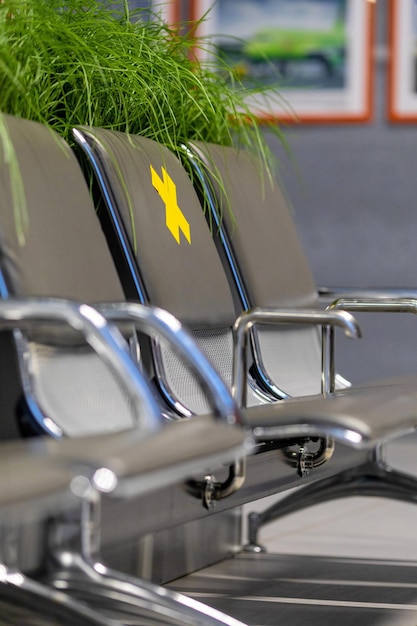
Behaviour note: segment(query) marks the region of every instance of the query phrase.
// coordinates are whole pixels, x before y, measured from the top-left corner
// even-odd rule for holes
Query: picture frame
[[[417,65],[415,51],[417,43],[417,0],[389,0],[389,54],[388,77],[388,119],[392,122],[417,122]]]
[[[180,22],[181,12],[181,0],[149,0],[149,4],[152,10],[156,13],[161,16],[164,21],[171,25],[175,25]]]
[[[130,10],[133,11],[136,9],[149,9],[151,13],[159,16],[166,22],[171,25],[179,24],[181,11],[180,4],[180,0],[128,0],[128,5]],[[120,0],[112,4],[119,8],[123,8],[123,2]]]
[[[251,98],[250,108],[260,119],[322,123],[345,122],[365,122],[371,120],[373,104],[373,57],[375,6],[373,0],[214,0],[190,0],[190,20],[196,24],[195,33],[198,40],[196,55],[203,61],[213,60],[218,53],[243,76],[258,81],[265,90],[262,97]],[[274,88],[269,89],[269,84],[273,82]],[[210,48],[215,51],[215,56],[210,53]]]

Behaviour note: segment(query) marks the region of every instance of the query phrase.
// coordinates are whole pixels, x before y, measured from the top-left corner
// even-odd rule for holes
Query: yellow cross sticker
[[[159,194],[165,205],[166,211],[166,225],[178,244],[180,244],[180,229],[182,232],[190,245],[191,243],[190,226],[183,213],[178,205],[177,198],[176,185],[164,167],[162,167],[162,179],[151,165],[150,167],[152,179],[152,184]]]

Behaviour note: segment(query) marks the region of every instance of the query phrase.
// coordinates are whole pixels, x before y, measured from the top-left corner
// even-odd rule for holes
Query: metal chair
[[[253,361],[252,372],[261,385],[277,398],[323,393],[347,398],[359,392],[344,378],[335,373],[333,355],[331,368],[325,373],[320,360],[320,334],[312,327],[301,330],[290,325],[285,329],[257,324],[257,313],[262,316],[262,311],[297,306],[301,308],[319,304],[321,295],[315,284],[289,209],[276,179],[264,170],[256,158],[244,150],[192,142],[188,153],[197,186],[204,195],[207,213],[219,254],[243,311],[255,310],[250,338]],[[251,513],[249,520],[249,549],[260,549],[257,540],[258,529],[262,524],[303,507],[317,502],[354,495],[374,495],[414,502],[416,482],[413,478],[391,469],[384,461],[383,447],[377,446],[364,463],[335,477],[316,483],[308,493],[301,490],[262,513]],[[326,298],[340,296],[327,310],[333,310],[417,313],[417,303],[412,293],[401,290],[363,290],[357,293],[341,290],[326,291]],[[391,380],[371,381],[366,388],[379,387],[389,403],[396,396],[401,397],[402,389],[415,383],[415,376]],[[333,339],[325,337],[329,344],[334,351]]]
[[[161,146],[144,138],[99,129],[77,128],[73,134],[97,180],[96,197],[99,216],[127,298],[149,305],[160,306],[174,314],[190,331],[197,342],[209,356],[229,386],[233,387],[233,326],[241,308],[228,282],[205,223],[197,196],[185,171],[175,156]],[[173,413],[186,416],[207,411],[207,401],[200,386],[194,384],[184,372],[181,364],[172,353],[154,342],[151,346],[149,368],[154,371],[155,381]],[[286,317],[293,315],[296,325],[314,324],[343,327],[348,335],[358,335],[358,330],[349,316],[335,316],[314,308],[310,301],[310,309],[285,311]],[[250,377],[246,401],[249,406],[268,404],[277,398]],[[282,323],[287,320],[275,320]]]
[[[1,276],[0,329],[11,334],[7,338],[10,351],[2,353],[5,363],[1,397],[13,396],[7,405],[12,414],[3,413],[3,422],[16,423],[16,405],[20,412],[20,426],[25,432],[74,437],[71,456],[83,465],[96,455],[100,459],[107,448],[111,459],[118,450],[117,475],[133,473],[129,480],[122,476],[127,496],[184,480],[245,456],[248,437],[241,429],[232,427],[240,420],[238,411],[224,384],[178,322],[164,311],[126,304],[104,239],[91,209],[91,202],[81,170],[68,146],[46,128],[25,120],[5,116],[10,141],[16,155],[27,204],[29,226],[24,245],[18,240],[13,213],[13,196],[7,155],[0,153],[0,227],[1,237],[0,270]],[[110,317],[120,320],[122,332],[130,339],[134,325],[152,334],[158,334],[186,356],[212,397],[213,413],[223,424],[215,424],[210,417],[173,425],[162,431],[156,449],[151,439],[167,422],[148,383],[132,359],[127,345],[119,331],[110,327],[97,309],[85,304],[85,300],[108,302],[103,308]],[[125,598],[139,610],[164,610],[168,621],[175,616],[179,622],[215,625],[235,622],[183,597],[131,578]],[[88,584],[90,598],[97,597],[99,588],[117,588],[122,593],[126,580],[116,572],[101,574],[99,568]],[[29,542],[30,549],[18,555],[24,558],[23,569],[39,566],[36,542]],[[77,579],[82,570],[94,571],[79,554],[76,568],[71,561],[71,571]],[[12,348],[17,349],[16,370],[17,385],[11,380],[9,355]],[[131,445],[117,450],[118,431],[127,431],[122,441],[131,440]],[[106,432],[109,440],[100,439],[97,455],[94,446],[94,436]],[[47,552],[64,552],[61,540]],[[204,495],[205,482],[193,481],[200,486],[198,497]],[[66,453],[60,446],[55,452],[61,459]],[[87,530],[84,521],[79,532],[85,538]],[[84,447],[79,437],[90,435]],[[58,565],[61,572],[68,565],[65,560]],[[8,434],[17,435],[17,429],[7,428]],[[35,498],[41,485],[33,488]],[[140,489],[135,483],[139,473]],[[25,489],[32,489],[30,480]],[[94,513],[97,509],[96,491]],[[11,562],[14,548],[8,557]],[[114,304],[120,298],[120,307]]]
[[[129,623],[135,623],[132,613],[136,612],[140,623],[159,624],[195,624],[240,626],[240,622],[182,596],[112,571],[93,558],[98,552],[87,554],[92,545],[97,549],[98,518],[96,514],[101,492],[108,497],[125,498],[186,478],[190,472],[199,470],[202,463],[230,458],[231,448],[225,458],[221,443],[212,441],[214,455],[208,454],[207,439],[196,451],[184,450],[182,429],[172,425],[144,440],[139,430],[75,440],[34,439],[27,442],[6,443],[1,445],[0,480],[1,566],[0,601],[16,619],[33,609],[38,619],[55,619],[53,623],[74,624],[123,624],[127,607],[130,614]],[[24,560],[25,530],[29,529],[34,539],[34,528],[41,524],[45,534],[37,533],[46,560],[52,553],[45,548],[48,534],[53,536],[55,542],[53,554],[62,556],[60,572],[51,579],[29,576],[23,573],[20,563]],[[68,529],[78,521],[81,549],[76,553],[69,549]],[[241,453],[242,439],[236,429],[232,429],[235,437],[234,453]],[[231,428],[220,425],[219,438],[227,438]],[[72,587],[82,586],[82,600],[76,600]],[[204,436],[207,425],[196,421],[197,433]],[[160,453],[169,445],[174,451],[166,458]],[[44,531],[48,519],[49,534]],[[89,513],[94,508],[94,517]]]
[[[359,311],[391,311],[417,313],[416,301],[410,291],[389,289],[382,291],[361,290],[358,294],[352,290],[319,290],[315,283],[289,208],[276,178],[264,169],[261,163],[247,151],[192,141],[188,150],[189,162],[193,168],[195,181],[205,199],[208,219],[211,224],[216,246],[239,304],[239,311],[296,307],[303,309],[320,305],[321,298],[325,293],[327,302],[342,297],[337,304],[332,304],[331,309]],[[262,324],[251,328],[251,353],[253,357],[253,373],[260,384],[278,399],[289,397],[319,393],[323,391],[332,392],[336,388],[350,387],[350,382],[333,371],[327,381],[322,370],[320,346],[320,329],[288,327],[279,328]]]
[[[29,223],[25,246],[21,246],[15,232],[15,224],[10,210],[13,200],[7,163],[0,168],[2,195],[0,228],[2,236],[1,283],[5,306],[17,307],[16,298],[41,297],[37,306],[62,307],[62,296],[68,306],[85,313],[90,325],[104,328],[102,316],[84,304],[74,305],[73,301],[110,302],[99,307],[110,319],[121,322],[125,335],[132,337],[132,325],[171,340],[173,346],[189,359],[204,390],[204,398],[211,397],[214,412],[228,423],[236,424],[240,414],[227,389],[178,322],[164,312],[119,301],[121,290],[80,171],[66,145],[47,129],[26,121],[7,117],[7,126],[17,156],[28,203]],[[19,373],[24,377],[20,395],[24,401],[21,423],[57,437],[78,436],[86,432],[91,436],[104,431],[114,436],[115,431],[134,427],[138,423],[152,432],[160,424],[161,413],[150,393],[147,397],[152,411],[142,411],[138,400],[146,388],[127,355],[125,346],[119,337],[115,343],[123,347],[122,367],[116,366],[117,383],[123,390],[115,401],[116,388],[100,367],[106,341],[100,341],[90,328],[86,335],[87,341],[97,353],[91,354],[75,334],[56,327],[57,312],[50,317],[36,309],[38,317],[31,326],[18,316],[6,328],[13,328],[13,341],[18,350]],[[229,617],[216,614],[186,598],[171,595],[159,587],[109,570],[87,551],[79,549],[85,539],[86,527],[83,523],[81,536],[75,547],[58,541],[49,552],[56,555],[47,578],[50,585],[63,586],[73,595],[79,593],[81,572],[86,576],[80,590],[88,604],[100,603],[103,593],[117,593],[118,603],[107,604],[108,612],[120,614],[128,607],[128,612],[136,611],[143,621],[143,611],[160,611],[169,620],[206,624],[235,623]],[[212,499],[232,494],[243,478],[236,474],[218,485],[211,473],[214,464],[233,461],[242,454],[242,432],[228,428],[212,440],[211,455],[202,457],[201,450],[193,440],[201,441],[205,451],[212,424],[206,430],[207,420],[198,419],[172,425],[179,439],[168,439],[164,447],[180,453],[188,473],[202,464],[210,470],[204,479],[185,486],[211,507]],[[323,434],[336,428],[344,440],[343,427],[352,427],[360,443],[367,439],[366,424],[342,419],[342,426],[325,415],[323,420],[317,419],[316,408],[303,406],[297,418],[284,416],[275,424],[274,441],[287,441],[289,436],[305,436],[306,431]],[[341,312],[325,316],[355,332],[355,327],[351,318]],[[97,513],[97,498],[85,505],[88,531]],[[175,464],[160,469],[166,485],[172,476],[179,480]],[[161,473],[151,472],[147,475],[144,467],[146,490]],[[186,450],[198,455],[191,467],[183,458]],[[72,330],[82,330],[84,326],[78,322],[68,323]],[[66,524],[56,520],[58,537]],[[148,460],[156,458],[155,449],[150,448]],[[87,459],[93,454],[92,447],[87,445]],[[174,337],[183,338],[176,347]],[[85,379],[93,370],[99,374]],[[166,416],[172,419],[174,414],[166,410]],[[78,450],[81,445],[77,440],[73,446]],[[118,414],[117,409],[123,400],[123,408]],[[414,417],[408,415],[407,427]],[[235,446],[237,435],[239,439],[238,451]],[[94,219],[84,219],[88,212]],[[201,506],[199,517],[206,512]]]
[[[233,323],[234,312],[241,304],[236,293],[232,293],[202,214],[200,202],[185,171],[176,157],[163,147],[145,138],[94,128],[76,128],[74,135],[95,176],[98,212],[127,296],[146,304],[155,304],[173,312],[192,332],[233,390],[238,400],[244,400],[248,333],[255,324],[291,324],[289,339],[295,338],[299,349],[307,336],[308,347],[316,340],[315,352],[320,355],[318,337],[314,330],[305,335],[304,324],[323,326],[324,385],[327,397],[305,394],[320,391],[320,358],[316,359],[318,384],[313,390],[300,381],[301,397],[278,402],[271,390],[250,384],[244,417],[260,445],[273,442],[284,447],[287,459],[304,479],[314,477],[313,468],[329,458],[329,438],[317,455],[310,454],[307,443],[314,437],[330,436],[349,445],[368,445],[372,451],[359,461],[353,458],[345,494],[358,489],[356,485],[367,481],[367,492],[373,484],[375,494],[412,499],[417,485],[415,481],[383,467],[379,447],[382,441],[414,429],[416,422],[414,382],[409,380],[392,388],[343,391],[338,394],[331,394],[333,375],[331,329],[340,324],[351,337],[359,333],[354,321],[346,312],[342,317],[333,316],[337,311],[324,311],[313,307],[314,288],[307,270],[302,269],[303,277],[297,282],[293,268],[294,284],[288,276],[280,282],[289,287],[278,311],[272,299],[268,308],[241,313],[237,321]],[[186,415],[204,410],[201,393],[183,373],[180,363],[156,344],[151,344],[152,365],[157,383],[171,409]],[[323,498],[331,497],[343,474],[335,467],[335,473],[323,479]],[[233,176],[237,188],[252,187],[251,171],[242,170],[243,182]],[[293,508],[309,505],[309,488],[308,484]],[[268,277],[263,290],[267,293],[275,284],[275,276]],[[284,372],[292,364],[282,351],[281,368]],[[289,443],[299,442],[299,450],[290,450]],[[316,501],[319,488],[314,487],[311,497]],[[232,324],[234,329],[235,354],[233,354]],[[240,170],[230,165],[230,175]],[[234,195],[228,199],[233,210]],[[292,309],[287,308],[293,295]],[[378,478],[373,480],[370,467]],[[213,160],[218,172],[220,166]],[[244,196],[251,197],[248,189]]]

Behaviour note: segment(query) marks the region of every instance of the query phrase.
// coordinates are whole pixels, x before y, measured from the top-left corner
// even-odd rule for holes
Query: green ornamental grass
[[[248,146],[269,166],[270,156],[263,132],[246,102],[252,91],[242,86],[232,70],[224,66],[219,69],[198,62],[193,54],[196,43],[187,33],[187,29],[170,27],[157,16],[147,19],[142,9],[130,14],[126,1],[121,12],[112,11],[105,3],[94,0],[0,0],[0,111],[46,124],[72,144],[71,129],[77,125],[91,125],[139,134],[158,141],[180,155],[184,143],[193,139],[227,145],[236,144]],[[15,188],[15,211],[17,228],[22,237],[25,226],[24,201],[15,165],[10,166]],[[0,116],[0,144],[9,162],[13,164],[13,150],[7,139],[7,130]],[[274,124],[273,131],[280,133],[279,128]],[[254,91],[259,92],[263,88],[255,87]]]

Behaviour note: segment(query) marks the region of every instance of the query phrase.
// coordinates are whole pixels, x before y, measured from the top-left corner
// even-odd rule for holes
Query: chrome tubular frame
[[[122,622],[112,619],[108,619],[101,613],[83,603],[78,601],[62,591],[58,591],[44,584],[38,582],[25,575],[18,569],[16,559],[18,553],[17,546],[17,533],[15,528],[3,528],[0,529],[1,542],[0,547],[0,584],[16,587],[22,591],[22,600],[24,606],[24,596],[25,592],[42,599],[47,606],[55,607],[60,610],[65,609],[74,617],[74,624],[77,617],[83,624],[87,622],[93,626],[122,626]]]
[[[9,299],[0,301],[0,328],[13,330],[18,329],[22,331],[32,328],[34,324],[41,322],[65,324],[84,336],[85,340],[119,378],[123,380],[135,408],[137,423],[143,434],[153,432],[159,429],[163,423],[160,409],[151,391],[147,382],[130,356],[128,347],[119,330],[110,326],[105,318],[95,309],[85,304],[79,304],[67,300],[53,299]],[[48,428],[46,424],[42,424],[43,429],[56,437],[57,430]]]
[[[176,351],[190,366],[208,394],[209,400],[217,418],[229,424],[244,424],[238,408],[228,388],[206,357],[197,346],[192,337],[175,317],[163,310],[134,303],[103,304],[99,309],[107,319],[117,323],[126,322],[134,323],[139,329],[148,333],[156,333],[161,338],[167,340]],[[229,476],[223,483],[219,482],[211,475],[206,475],[204,482],[190,481],[188,485],[189,492],[197,497],[202,497],[204,505],[209,508],[213,505],[215,500],[227,497],[239,489],[244,484],[246,469],[245,458],[236,460],[229,468]]]
[[[417,298],[417,290],[412,288],[390,287],[371,287],[361,288],[349,287],[345,288],[341,287],[319,287],[318,290],[319,298],[324,301],[331,302],[341,298],[365,300],[374,299],[413,299]]]
[[[77,591],[81,591],[83,599],[100,600],[101,606],[112,609],[113,595],[117,597],[116,606],[113,610],[117,615],[117,605],[122,614],[124,608],[129,612],[129,623],[135,624],[132,612],[137,613],[137,617],[149,612],[163,617],[176,623],[192,626],[245,626],[242,622],[200,602],[147,581],[142,580],[109,568],[99,560],[101,520],[101,491],[95,487],[94,481],[90,481],[89,486],[81,495],[81,523],[76,524],[79,529],[79,543],[74,550],[74,540],[68,546],[62,538],[70,535],[65,530],[67,523],[74,524],[73,520],[55,518],[51,536],[52,543],[56,546],[52,550],[52,571],[46,581],[53,589],[77,596]],[[109,491],[109,496],[126,493],[121,478],[116,488]],[[136,495],[146,491],[146,483],[139,478],[136,487]],[[128,495],[135,495],[130,489]],[[124,621],[121,614],[118,619]]]
[[[308,475],[312,469],[319,467],[328,461],[333,455],[335,447],[335,441],[330,437],[319,438],[317,449],[313,451],[308,448],[307,444],[298,444],[298,449],[294,451],[291,447],[287,447],[280,449],[280,454],[287,464],[296,468],[300,477],[304,477]]]
[[[76,600],[63,592],[59,592],[25,575],[19,568],[19,539],[20,529],[29,522],[44,523],[47,518],[52,519],[81,510],[79,497],[74,492],[73,488],[77,483],[92,484],[97,472],[102,468],[86,460],[80,469],[77,457],[60,456],[58,451],[67,448],[67,443],[74,444],[71,440],[37,439],[23,442],[4,444],[0,460],[1,471],[0,552],[0,584],[21,590],[23,607],[26,595],[30,606],[30,598],[37,598],[50,614],[59,616],[63,612],[74,618],[74,623],[87,624],[93,626],[122,626],[118,620],[108,619],[100,612]],[[53,455],[48,448],[50,442],[57,452]]]
[[[393,297],[394,291],[391,296],[387,296],[383,291],[378,295],[373,296],[364,291],[364,297],[353,295],[352,297],[346,296],[339,298],[330,304],[325,311],[338,311],[342,310],[356,312],[381,313],[406,313],[417,314],[417,297],[405,296],[407,297]],[[330,378],[329,391],[334,393],[334,354],[330,356],[333,366],[330,374],[333,378]],[[331,335],[333,329],[329,329],[328,349],[333,353],[334,350],[334,341]],[[404,290],[399,290],[399,294],[404,293]]]
[[[205,356],[197,346],[193,338],[177,319],[167,311],[154,307],[149,307],[134,303],[112,303],[100,305],[99,310],[108,320],[118,323],[125,322],[130,322],[136,325],[138,329],[148,333],[155,333],[170,343],[174,350],[188,363],[207,392],[216,416],[220,420],[230,424],[244,424],[239,410],[226,385]]]
[[[354,296],[339,298],[329,305],[326,310],[330,311],[335,310],[340,310],[362,312],[375,312],[408,313],[417,314],[417,297],[401,297],[397,298],[384,296],[380,297],[366,297],[364,298]]]
[[[333,330],[336,325],[343,328],[346,336],[353,338],[360,338],[360,328],[352,315],[345,311],[332,311],[285,309],[280,310],[256,308],[250,311],[241,314],[237,319],[233,327],[234,339],[234,355],[232,393],[239,407],[246,407],[247,342],[250,329],[256,324],[300,324],[319,325],[323,326],[322,343],[322,389],[323,395],[327,395],[334,386],[335,373],[334,366],[334,343]]]
[[[200,459],[182,463],[170,469],[168,477],[156,470],[155,477],[140,474],[139,445],[148,446],[150,438],[141,441],[138,428],[130,431],[81,439],[65,439],[58,441],[51,438],[35,439],[18,446],[14,444],[1,458],[6,470],[2,474],[0,540],[0,583],[16,586],[50,602],[79,614],[92,625],[117,626],[123,623],[123,608],[138,615],[138,625],[143,614],[153,613],[156,624],[161,616],[169,622],[199,626],[244,626],[241,622],[195,601],[154,585],[109,569],[96,558],[100,545],[101,517],[101,494],[105,493],[112,497],[134,497],[156,487],[174,482],[200,467]],[[31,520],[40,521],[49,518],[49,548],[46,554],[58,564],[60,570],[41,582],[31,580],[19,570],[18,530],[22,519],[28,520],[22,511],[27,513]],[[25,471],[34,481],[36,489],[28,490],[21,476]],[[77,599],[76,587],[82,587],[82,598]],[[46,476],[52,476],[51,486],[45,486]],[[74,542],[74,529],[78,537]]]
[[[416,503],[417,482],[415,477],[390,467],[385,461],[383,444],[379,444],[369,452],[368,457],[362,464],[304,487],[289,495],[261,513],[255,512],[248,514],[248,550],[254,552],[260,552],[264,549],[258,541],[258,531],[264,524],[300,509],[337,498],[343,498],[353,496],[367,496],[384,497],[406,502]],[[380,312],[410,313],[417,314],[417,298],[405,297],[388,297],[386,292],[363,293],[363,297],[358,297],[356,290],[353,296],[340,298],[328,307],[327,311]],[[333,337],[330,328],[328,340],[330,345],[333,341]],[[333,346],[329,352],[329,357],[333,355]]]

